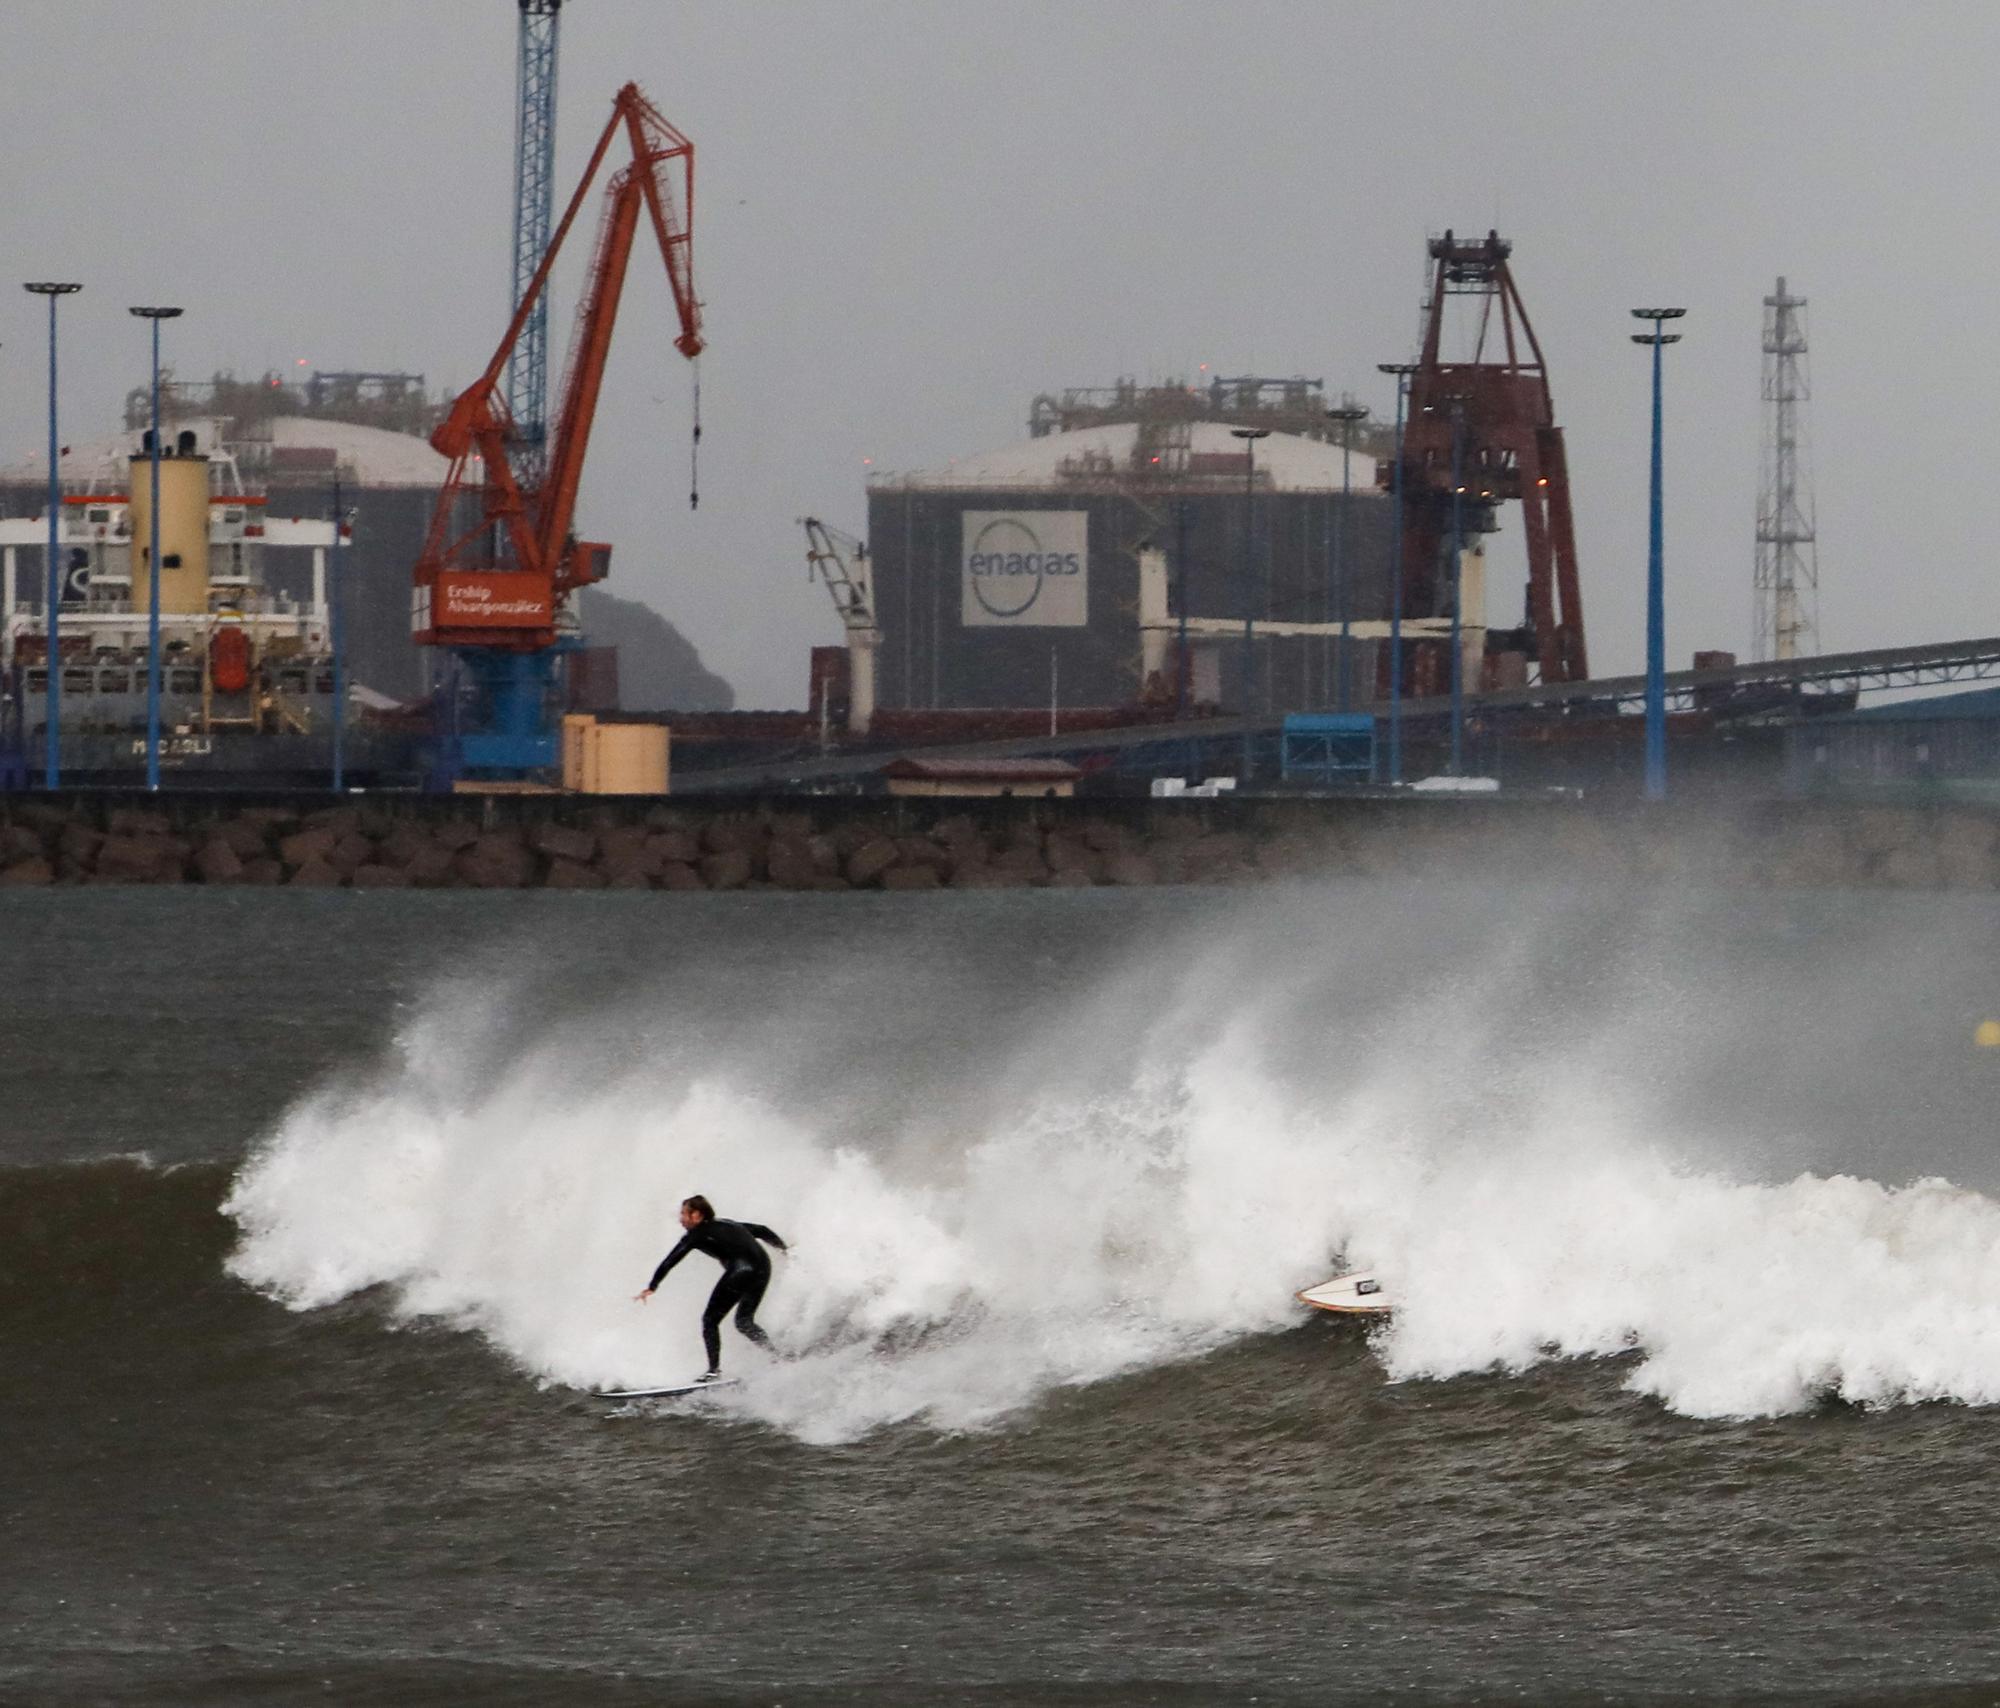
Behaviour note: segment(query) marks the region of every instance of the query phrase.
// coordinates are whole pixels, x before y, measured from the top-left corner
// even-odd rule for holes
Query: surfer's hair
[[[715,1213],[712,1206],[705,1196],[697,1194],[683,1200],[682,1208],[694,1210],[703,1220],[715,1220]]]

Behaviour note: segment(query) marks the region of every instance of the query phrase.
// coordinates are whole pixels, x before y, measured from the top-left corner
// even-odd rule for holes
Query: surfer
[[[724,1266],[702,1316],[702,1333],[708,1361],[707,1373],[697,1381],[710,1383],[720,1378],[720,1324],[733,1306],[736,1311],[736,1327],[750,1341],[770,1350],[771,1342],[754,1317],[771,1277],[771,1262],[759,1241],[785,1251],[787,1245],[773,1230],[760,1224],[718,1218],[706,1197],[696,1194],[682,1201],[679,1217],[685,1235],[659,1264],[646,1288],[634,1297],[641,1304],[648,1302],[668,1272],[690,1252],[701,1251],[715,1258]]]

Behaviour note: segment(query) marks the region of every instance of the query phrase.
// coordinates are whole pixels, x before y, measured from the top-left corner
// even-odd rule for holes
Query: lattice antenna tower
[[[510,307],[517,309],[547,250],[551,231],[559,17],[563,0],[517,0],[519,18],[513,262]],[[516,429],[511,459],[516,477],[524,486],[538,485],[543,471],[547,432],[547,291],[538,300],[508,363],[505,400]]]
[[[1764,298],[1762,392],[1765,408],[1755,560],[1757,659],[1793,659],[1817,650],[1817,591],[1816,529],[1803,406],[1811,397],[1803,298],[1788,294],[1785,278],[1779,277],[1774,294]]]

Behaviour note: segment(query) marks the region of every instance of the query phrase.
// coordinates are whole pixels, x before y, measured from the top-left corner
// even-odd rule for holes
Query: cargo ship
[[[209,422],[163,434],[158,461],[160,767],[179,786],[301,785],[329,778],[334,759],[335,599],[347,526],[325,517],[273,517]],[[57,516],[57,657],[50,657],[47,584],[48,515],[0,519],[0,678],[6,699],[0,744],[16,782],[42,776],[53,669],[62,782],[113,785],[143,780],[147,769],[149,620],[153,588],[153,459],[150,430],[62,493]],[[376,720],[357,719],[352,695],[341,735],[343,768],[357,783],[413,769],[416,735]],[[287,592],[265,573],[269,554],[310,554],[310,577],[287,575],[301,592]]]

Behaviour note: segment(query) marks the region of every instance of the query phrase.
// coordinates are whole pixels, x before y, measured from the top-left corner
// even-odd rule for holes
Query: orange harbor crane
[[[430,441],[451,462],[413,577],[412,631],[416,643],[449,649],[467,680],[448,687],[440,769],[447,776],[523,777],[556,764],[560,660],[578,644],[565,606],[574,590],[606,578],[611,547],[574,536],[577,499],[623,286],[643,211],[657,239],[680,320],[675,348],[691,361],[702,351],[701,307],[692,278],[693,144],[663,117],[635,83],[621,88],[581,180],[485,371],[456,399]],[[594,257],[575,323],[559,409],[539,477],[524,484],[508,456],[517,432],[504,396],[504,372],[594,180],[622,130],[633,157],[608,180]]]

